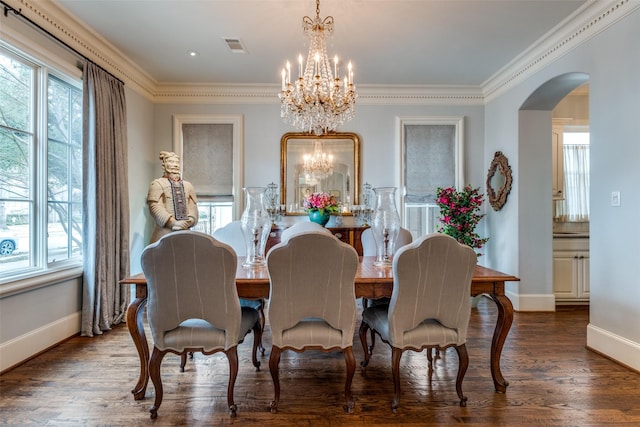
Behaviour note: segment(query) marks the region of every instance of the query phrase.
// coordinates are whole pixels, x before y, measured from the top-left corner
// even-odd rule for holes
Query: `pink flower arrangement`
[[[440,222],[439,231],[454,238],[460,243],[467,245],[473,248],[481,248],[488,240],[488,238],[482,238],[475,232],[475,228],[478,223],[485,215],[479,213],[483,200],[483,195],[479,193],[479,189],[468,185],[461,191],[457,191],[451,187],[437,189],[436,198],[436,202],[440,209]]]
[[[324,192],[316,192],[306,197],[303,204],[304,208],[309,211],[318,210],[322,214],[325,212],[333,213],[338,212],[338,203],[334,196]]]

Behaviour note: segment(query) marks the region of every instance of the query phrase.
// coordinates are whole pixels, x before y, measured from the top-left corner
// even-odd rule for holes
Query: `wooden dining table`
[[[505,282],[520,281],[518,277],[477,265],[474,274],[471,285],[470,296],[486,295],[497,305],[498,313],[490,353],[490,368],[496,392],[504,393],[509,383],[504,378],[501,371],[500,360],[503,347],[513,321],[513,305],[505,294]],[[138,381],[132,391],[135,400],[144,399],[149,379],[148,365],[150,353],[143,322],[145,305],[147,300],[147,281],[142,273],[119,280],[122,285],[135,285],[135,298],[127,308],[126,317],[127,326],[139,355],[140,369]],[[393,272],[391,267],[382,267],[374,266],[375,257],[361,257],[355,279],[355,296],[373,299],[391,296],[393,285]],[[258,268],[247,268],[242,266],[244,258],[238,257],[236,283],[239,297],[246,299],[268,298],[270,284],[266,267]]]

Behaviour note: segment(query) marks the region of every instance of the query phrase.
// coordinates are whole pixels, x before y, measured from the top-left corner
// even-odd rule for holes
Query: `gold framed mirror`
[[[281,181],[280,186],[281,204],[286,206],[286,214],[299,214],[304,213],[303,204],[304,198],[308,195],[315,192],[326,192],[332,194],[342,206],[342,210],[346,212],[350,211],[351,206],[359,204],[360,182],[360,138],[354,133],[347,132],[339,133],[333,133],[317,136],[313,134],[289,132],[283,135],[281,139]]]
[[[495,211],[499,211],[504,205],[510,192],[512,183],[512,172],[507,159],[500,150],[494,153],[494,157],[489,168],[486,181],[487,195],[489,202]]]

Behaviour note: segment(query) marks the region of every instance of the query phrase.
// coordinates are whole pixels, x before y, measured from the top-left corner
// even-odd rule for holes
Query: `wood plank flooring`
[[[240,369],[234,393],[239,415],[230,419],[226,406],[227,362],[222,355],[204,356],[198,354],[188,363],[184,373],[179,372],[177,355],[166,356],[163,365],[164,399],[156,421],[149,420],[149,409],[155,395],[150,383],[145,400],[135,402],[130,392],[137,378],[137,357],[126,327],[122,325],[96,338],[75,337],[0,377],[0,425],[76,426],[261,425],[331,426],[398,425],[546,426],[640,426],[640,374],[585,349],[588,309],[563,309],[555,313],[517,313],[503,353],[502,370],[510,384],[506,394],[495,393],[489,370],[488,356],[496,313],[495,305],[484,297],[472,314],[468,342],[470,365],[462,387],[469,400],[466,408],[459,407],[455,389],[457,357],[454,349],[447,350],[429,377],[425,354],[409,352],[402,359],[402,395],[398,412],[394,415],[390,409],[393,390],[390,368],[390,349],[378,341],[369,366],[364,371],[358,366],[353,384],[356,406],[354,415],[343,413],[344,363],[341,354],[284,352],[280,365],[282,392],[278,414],[270,414],[268,407],[274,393],[268,368],[270,337],[268,327],[263,339],[268,352],[262,359],[261,372],[255,372],[250,360],[251,336],[240,347]],[[358,364],[363,358],[359,340],[354,332],[354,351]]]

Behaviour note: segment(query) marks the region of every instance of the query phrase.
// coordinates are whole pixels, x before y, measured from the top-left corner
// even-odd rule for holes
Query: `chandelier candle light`
[[[305,154],[303,157],[303,171],[306,183],[310,185],[315,185],[320,181],[330,176],[333,172],[334,155],[323,152],[323,147],[322,140],[319,139],[314,142],[314,150],[312,154]]]
[[[349,62],[346,75],[341,79],[339,75],[339,58],[335,55],[332,64],[327,55],[325,35],[331,35],[333,31],[334,18],[330,16],[320,19],[320,1],[316,0],[316,15],[314,20],[307,16],[303,17],[303,26],[305,34],[309,37],[310,46],[306,64],[303,68],[303,57],[299,54],[298,63],[298,77],[295,82],[291,82],[291,65],[288,61],[282,72],[282,89],[279,95],[281,102],[281,116],[285,122],[305,132],[312,132],[318,135],[331,131],[335,131],[340,125],[352,119],[355,114],[355,100],[357,96],[353,82],[353,74],[351,62]]]

